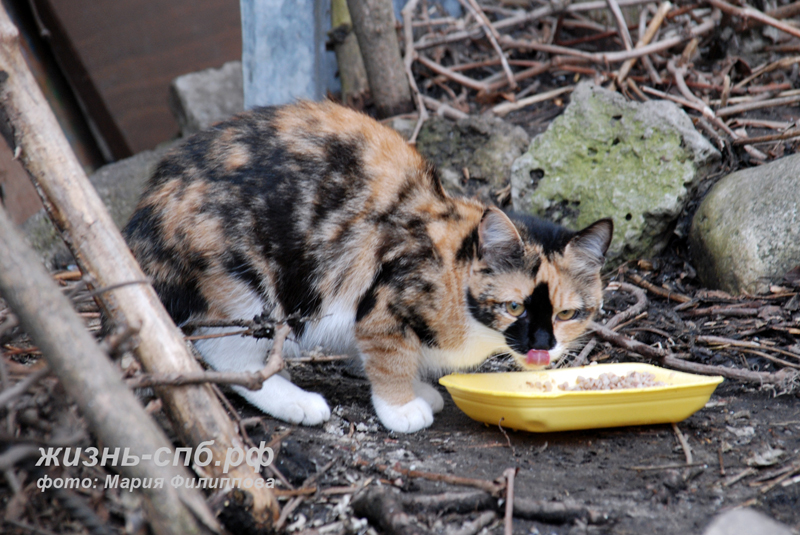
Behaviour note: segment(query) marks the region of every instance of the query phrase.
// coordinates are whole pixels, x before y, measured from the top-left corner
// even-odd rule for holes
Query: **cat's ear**
[[[587,270],[594,270],[599,271],[605,260],[605,255],[611,242],[613,231],[613,221],[609,218],[605,218],[597,221],[577,233],[570,241],[567,246],[566,250],[580,257],[585,262]]]
[[[481,256],[489,266],[498,269],[514,265],[524,254],[523,242],[517,229],[505,213],[494,207],[489,207],[484,213],[479,228],[479,239]]]

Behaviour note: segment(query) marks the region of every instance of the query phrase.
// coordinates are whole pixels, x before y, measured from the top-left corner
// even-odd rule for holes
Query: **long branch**
[[[7,74],[2,85],[2,107],[13,134],[7,140],[30,175],[51,218],[69,247],[82,271],[92,277],[98,287],[111,287],[122,282],[140,280],[145,277],[73,152],[19,49],[18,33],[4,9],[0,9],[0,69]],[[136,355],[149,372],[163,373],[199,370],[200,366],[189,352],[185,342],[150,285],[136,284],[119,287],[100,296],[99,301],[114,324],[139,328]],[[210,475],[251,480],[259,477],[253,468],[243,463],[224,474],[221,462],[230,449],[244,445],[237,431],[208,385],[158,390],[166,411],[180,440],[189,446],[195,447],[213,438],[212,452],[219,465],[213,462],[206,468]],[[255,525],[269,527],[277,514],[277,501],[268,489],[251,488],[243,491],[253,498],[249,513]],[[196,511],[206,511],[202,502]],[[208,522],[214,525],[213,516]]]
[[[131,392],[124,389],[117,370],[103,353],[71,306],[69,301],[56,286],[40,262],[36,254],[17,232],[4,209],[0,207],[0,291],[14,311],[25,329],[41,348],[43,356],[88,421],[93,433],[108,447],[124,448],[135,456],[150,455],[161,448],[171,449],[169,440],[144,411]],[[219,530],[218,526],[199,492],[166,485],[161,488],[142,488],[152,527],[156,533],[167,535],[200,534]],[[121,465],[116,468],[128,477],[150,480],[179,476],[183,478],[192,476],[181,467],[159,467],[149,461],[130,465]],[[30,374],[29,381],[39,376],[42,372]],[[21,381],[18,386],[28,382]]]

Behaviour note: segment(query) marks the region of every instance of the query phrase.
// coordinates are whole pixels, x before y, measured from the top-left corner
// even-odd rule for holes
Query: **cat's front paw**
[[[382,424],[389,430],[401,433],[412,433],[431,425],[433,421],[433,412],[430,404],[423,397],[418,397],[411,401],[403,405],[391,405],[378,396],[373,395],[373,404],[377,414]]]
[[[326,401],[320,394],[305,392],[300,396],[277,408],[273,416],[290,423],[311,426],[318,425],[329,420],[331,413],[330,409]]]
[[[440,412],[444,406],[444,401],[442,396],[435,387],[427,383],[420,381],[415,381],[413,388],[415,394],[425,400],[431,407],[433,414]]]

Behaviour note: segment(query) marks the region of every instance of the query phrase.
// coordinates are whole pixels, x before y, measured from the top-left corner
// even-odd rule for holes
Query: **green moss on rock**
[[[543,216],[573,228],[581,228],[602,217],[613,217],[615,225],[615,234],[609,254],[611,264],[628,259],[657,254],[666,244],[673,224],[685,205],[690,190],[701,173],[720,157],[717,151],[695,131],[686,115],[674,105],[663,101],[640,104],[627,101],[620,95],[584,82],[577,87],[565,113],[555,120],[546,132],[534,139],[528,151],[514,163],[512,170],[512,197],[515,209]]]

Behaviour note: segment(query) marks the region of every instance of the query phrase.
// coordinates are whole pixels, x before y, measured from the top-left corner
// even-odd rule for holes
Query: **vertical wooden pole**
[[[382,118],[413,111],[414,106],[409,85],[399,47],[395,26],[392,0],[348,0],[348,6],[368,77],[371,94],[378,111],[378,115]]]

